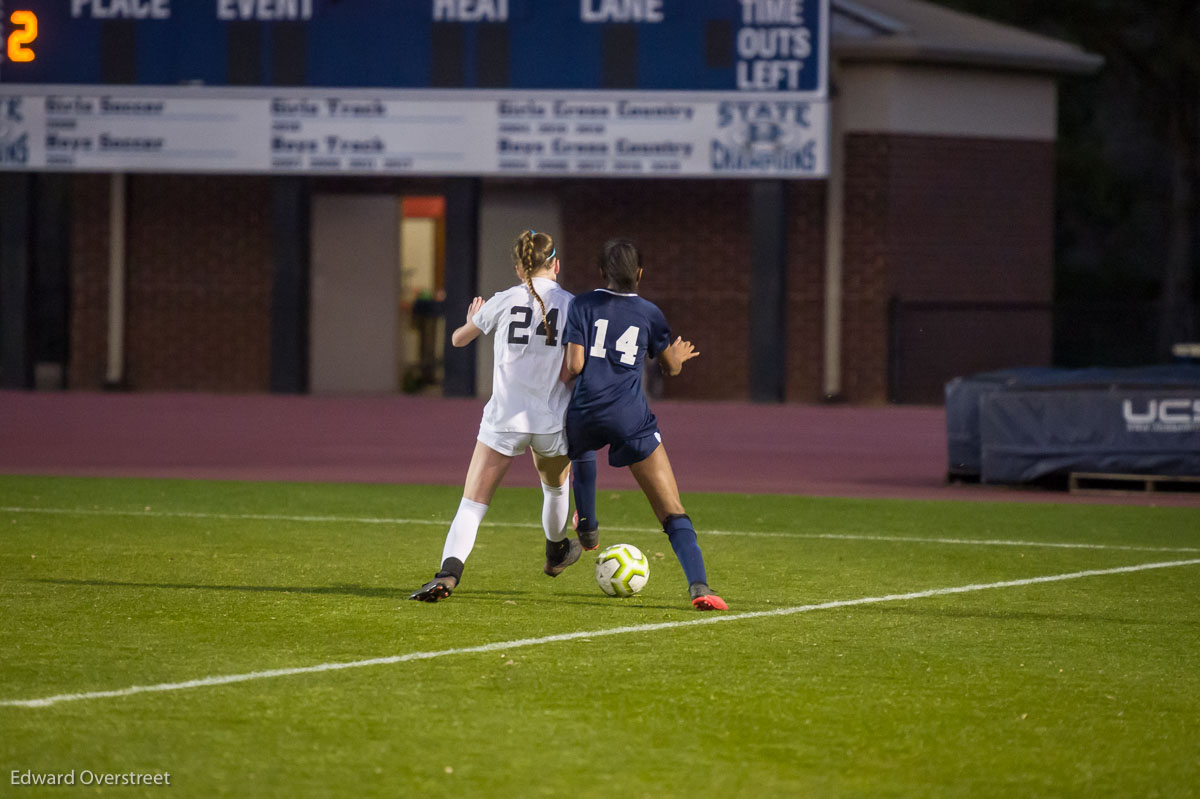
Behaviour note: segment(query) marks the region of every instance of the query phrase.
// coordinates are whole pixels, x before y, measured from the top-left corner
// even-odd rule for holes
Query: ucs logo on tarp
[[[0,97],[0,165],[9,164],[25,165],[29,159],[28,132],[23,129],[24,116],[22,111],[23,97]]]
[[[1193,432],[1200,431],[1200,399],[1184,398],[1168,398],[1164,399],[1150,399],[1143,402],[1137,402],[1127,399],[1123,401],[1123,415],[1127,432]]]

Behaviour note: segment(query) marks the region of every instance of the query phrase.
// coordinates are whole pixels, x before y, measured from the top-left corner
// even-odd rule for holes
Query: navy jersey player
[[[667,535],[686,576],[693,606],[701,610],[726,610],[728,605],[708,587],[704,562],[693,525],[680,500],[677,484],[657,424],[642,389],[642,371],[645,357],[657,358],[665,375],[677,375],[686,361],[698,355],[691,343],[679,337],[672,341],[669,326],[660,308],[635,293],[642,274],[640,253],[631,241],[615,238],[604,245],[599,264],[608,287],[577,296],[570,304],[564,337],[568,345],[563,379],[575,381],[566,416],[569,455],[576,464],[576,505],[581,523],[594,517],[594,482],[589,497],[580,498],[589,488],[578,472],[579,462],[589,453],[607,446],[609,462],[613,467],[629,467]],[[588,543],[581,525],[579,537],[586,547]]]
[[[561,327],[572,295],[557,285],[560,263],[551,236],[530,230],[521,234],[513,248],[513,266],[521,283],[493,296],[486,304],[479,296],[470,304],[464,324],[454,331],[450,340],[455,347],[465,347],[482,334],[495,333],[494,346],[493,394],[486,406],[465,482],[463,496],[445,541],[440,568],[433,579],[411,595],[410,599],[432,602],[448,597],[461,581],[465,561],[472,550],[480,524],[513,459],[530,447],[543,487],[542,523],[546,539],[546,575],[556,576],[580,557],[580,543],[563,535],[570,503],[566,483],[569,468],[563,418],[570,391],[560,381],[563,358]]]

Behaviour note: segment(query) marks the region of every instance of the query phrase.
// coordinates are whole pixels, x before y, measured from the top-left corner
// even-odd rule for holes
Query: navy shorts
[[[609,447],[608,461],[610,466],[618,468],[630,466],[647,458],[661,445],[661,435],[655,428],[648,434],[628,439],[614,439],[602,431],[592,431],[573,427],[568,416],[567,436],[568,440],[568,454],[571,459],[575,459],[590,451],[600,450],[605,446]]]

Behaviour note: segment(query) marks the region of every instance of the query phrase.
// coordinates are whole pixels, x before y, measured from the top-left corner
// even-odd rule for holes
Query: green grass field
[[[72,788],[22,786],[25,777],[75,772],[77,792],[151,796],[620,797],[1200,797],[1200,510],[1193,508],[876,501],[717,494],[684,496],[700,534],[713,587],[730,603],[729,613],[693,612],[680,569],[640,494],[601,492],[602,543],[633,542],[652,557],[650,584],[634,599],[609,599],[595,586],[588,557],[555,580],[543,576],[538,490],[503,489],[489,512],[459,591],[437,605],[406,601],[409,592],[432,576],[461,489],[448,487],[0,477],[0,796],[69,795]],[[81,786],[83,774],[170,773],[170,787]]]

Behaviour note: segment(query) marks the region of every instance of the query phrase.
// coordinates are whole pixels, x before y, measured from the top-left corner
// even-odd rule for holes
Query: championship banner
[[[152,171],[248,173],[308,173],[554,176],[813,177],[827,175],[828,105],[819,101],[694,100],[669,96],[579,95],[517,95],[495,99],[442,100],[384,94],[278,92],[269,97],[249,97],[228,88],[208,97],[209,90],[195,90],[187,95],[97,93],[82,86],[70,94],[5,94],[0,86],[0,169],[87,171]]]

